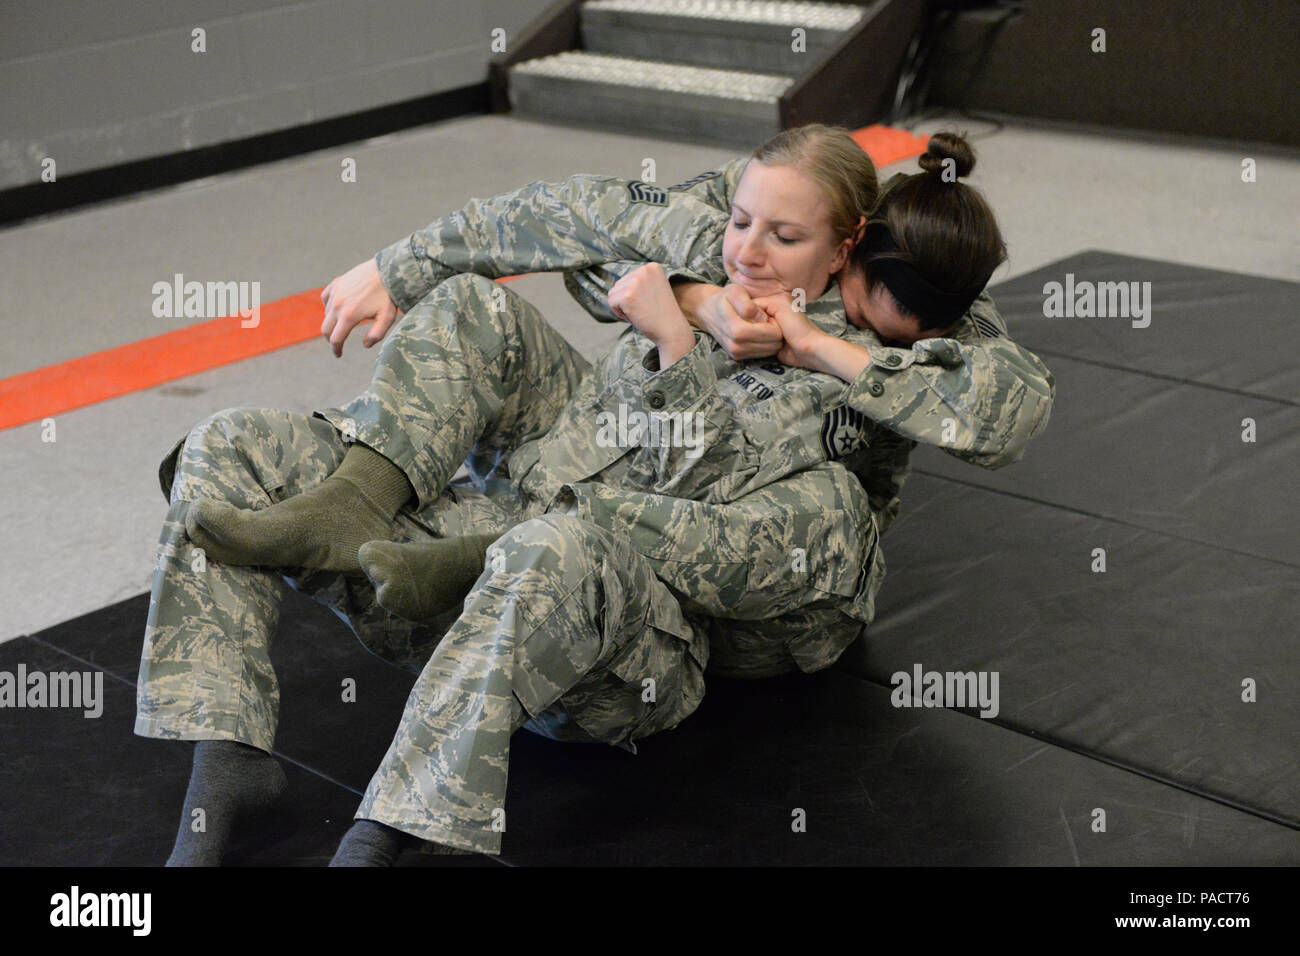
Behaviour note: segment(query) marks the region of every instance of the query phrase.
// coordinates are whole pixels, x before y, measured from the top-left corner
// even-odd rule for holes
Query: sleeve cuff
[[[694,330],[695,344],[691,350],[667,369],[660,370],[658,348],[652,345],[641,362],[642,369],[648,374],[639,384],[640,397],[646,412],[665,414],[684,411],[695,405],[716,387],[716,374],[711,364],[712,338],[705,333]]]
[[[664,265],[664,269],[670,284],[689,283],[714,284],[709,278],[704,277],[698,273],[688,269]]]
[[[869,348],[871,361],[848,387],[853,407],[879,400],[889,401],[891,385],[896,372],[909,367],[917,361],[917,355],[913,350],[874,345]]]
[[[953,338],[942,337],[920,340],[914,344],[911,351],[917,364],[935,364],[947,368],[957,368],[964,364],[964,360],[959,343]]]
[[[413,246],[413,236],[409,236],[378,252],[375,259],[384,285],[397,307],[405,313],[445,277],[434,275],[428,259],[417,255]]]

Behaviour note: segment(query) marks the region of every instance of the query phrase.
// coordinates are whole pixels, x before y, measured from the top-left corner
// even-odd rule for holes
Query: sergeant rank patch
[[[866,417],[847,405],[841,405],[824,414],[821,435],[822,446],[829,460],[837,460],[850,454],[863,444],[861,434],[866,422]]]
[[[681,183],[668,187],[668,192],[680,191],[684,191],[697,184],[711,178],[718,176],[719,172],[715,170],[711,170],[698,175]]]
[[[668,196],[667,191],[660,187],[640,181],[632,181],[627,183],[627,188],[631,197],[630,201],[660,206],[668,206]]]

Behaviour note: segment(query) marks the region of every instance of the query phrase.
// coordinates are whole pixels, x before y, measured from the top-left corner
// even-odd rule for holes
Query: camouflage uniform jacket
[[[909,348],[888,348],[871,332],[848,324],[835,286],[808,305],[808,317],[822,329],[867,347],[873,360],[851,384],[822,373],[782,366],[771,359],[735,363],[710,337],[698,334],[696,348],[666,371],[656,371],[651,343],[631,329],[600,362],[604,389],[585,414],[659,411],[702,415],[707,433],[704,454],[691,458],[686,448],[644,449],[624,466],[648,492],[725,502],[817,461],[843,460],[863,481],[881,532],[895,519],[912,449],[920,441],[982,467],[997,468],[1021,459],[1028,441],[1047,427],[1055,380],[1038,358],[1012,341],[988,293],[982,294],[949,337],[922,340]],[[560,183],[534,183],[492,199],[476,200],[380,252],[376,258],[384,282],[398,307],[405,310],[448,276],[465,271],[492,277],[561,269],[573,297],[599,321],[616,321],[605,300],[614,281],[642,262],[662,262],[673,278],[726,284],[720,251],[731,200],[747,160],[741,159],[667,190],[638,181],[580,174]],[[566,448],[598,470],[612,462],[609,448],[586,455],[563,436],[549,436],[557,456]],[[548,468],[532,479],[540,492]]]

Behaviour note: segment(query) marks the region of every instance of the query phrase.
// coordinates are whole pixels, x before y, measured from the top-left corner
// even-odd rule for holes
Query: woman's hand
[[[707,332],[737,361],[775,355],[781,346],[782,338],[779,326],[758,306],[744,287],[733,283],[724,288],[696,283],[683,283],[673,288],[679,303],[693,324]]]
[[[783,340],[777,355],[777,360],[786,365],[817,369],[816,358],[821,351],[825,339],[834,338],[814,325],[804,312],[794,309],[791,297],[784,292],[761,297],[754,301],[780,330]]]
[[[616,316],[629,322],[660,348],[661,368],[665,368],[693,348],[695,340],[691,328],[677,302],[663,267],[657,263],[648,263],[622,277],[611,288],[608,299],[611,310]],[[673,355],[672,361],[663,361],[667,353]]]
[[[377,265],[373,259],[368,259],[332,280],[322,291],[321,300],[325,308],[325,317],[321,329],[321,335],[327,338],[336,357],[341,357],[344,342],[353,328],[362,322],[374,320],[365,337],[364,344],[368,349],[383,337],[395,321],[398,310],[382,281]]]

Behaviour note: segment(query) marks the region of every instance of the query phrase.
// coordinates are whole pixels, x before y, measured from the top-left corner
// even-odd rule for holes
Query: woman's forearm
[[[849,383],[853,382],[872,361],[870,353],[866,348],[840,338],[828,334],[818,335],[814,343],[800,354],[800,364],[812,369],[833,375]]]
[[[678,282],[673,285],[673,292],[679,307],[691,326],[702,331],[709,331],[702,318],[702,308],[705,301],[711,296],[721,291],[721,287],[712,284],[695,282]]]
[[[660,369],[667,369],[691,351],[695,345],[695,336],[689,327],[683,326],[680,332],[662,340],[657,343],[660,365]]]

